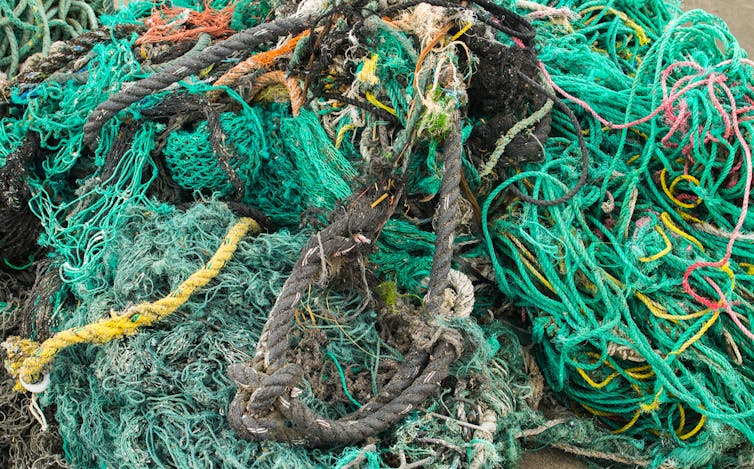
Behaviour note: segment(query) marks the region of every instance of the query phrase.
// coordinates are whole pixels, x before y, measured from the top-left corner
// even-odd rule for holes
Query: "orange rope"
[[[303,92],[297,80],[291,77],[286,77],[283,71],[277,70],[268,72],[257,78],[252,87],[253,93],[252,98],[260,93],[263,89],[272,85],[281,84],[285,86],[288,91],[291,103],[292,113],[293,116],[298,116],[301,108],[304,104],[304,99]]]
[[[419,94],[421,94],[421,90],[419,88],[419,76],[424,60],[431,50],[445,37],[452,27],[454,23],[453,22],[449,22],[439,31],[421,51],[416,64],[414,75],[414,86]],[[415,98],[410,107],[408,115],[410,116],[414,110],[416,102]]]
[[[287,40],[280,46],[276,48],[256,54],[239,63],[215,81],[212,86],[231,86],[239,79],[245,75],[259,68],[267,68],[273,64],[278,58],[293,51],[300,40],[310,34],[310,30],[306,30],[300,34]],[[215,98],[219,96],[220,90],[215,90],[210,94],[211,98]]]
[[[178,41],[197,37],[203,33],[209,34],[214,38],[226,37],[234,31],[229,27],[235,7],[233,3],[220,10],[212,9],[207,5],[204,11],[200,12],[186,8],[180,8],[168,7],[154,10],[149,18],[144,21],[150,28],[136,41],[136,45],[153,43]]]

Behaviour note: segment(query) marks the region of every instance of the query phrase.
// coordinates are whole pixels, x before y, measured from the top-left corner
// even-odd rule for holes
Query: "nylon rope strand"
[[[0,4],[0,29],[3,33],[0,37],[0,71],[5,72],[6,78],[13,79],[26,60],[36,55],[45,57],[52,52],[53,42],[75,38],[98,26],[97,15],[103,12],[102,4],[90,6],[91,2],[75,1],[43,2],[39,0],[20,1],[2,0]]]

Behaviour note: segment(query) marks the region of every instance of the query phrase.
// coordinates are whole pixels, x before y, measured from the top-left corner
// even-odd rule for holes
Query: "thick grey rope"
[[[457,357],[456,349],[442,339],[432,346],[431,353],[413,347],[406,361],[380,393],[357,412],[338,420],[327,420],[298,401],[296,388],[302,372],[298,366],[284,364],[294,307],[321,267],[320,257],[349,252],[359,244],[351,234],[376,228],[381,223],[374,223],[389,214],[377,212],[368,205],[368,201],[361,199],[346,214],[309,241],[270,314],[262,334],[253,366],[236,365],[228,372],[239,385],[239,391],[229,410],[228,421],[243,436],[254,439],[271,439],[312,446],[338,445],[357,442],[387,429],[399,421],[429,396],[437,392],[440,383],[447,375],[449,366]],[[444,299],[453,252],[453,240],[457,217],[461,164],[460,117],[456,114],[446,137],[444,171],[437,211],[437,234],[426,311],[436,314]]]
[[[441,342],[435,347],[426,367],[420,376],[398,396],[375,411],[355,419],[350,418],[335,420],[326,419],[304,405],[298,399],[291,399],[289,407],[278,405],[278,409],[287,417],[306,439],[306,444],[310,446],[331,446],[355,443],[382,432],[395,425],[431,395],[437,394],[441,382],[447,377],[450,366],[457,357],[455,350],[449,343]]]
[[[101,129],[106,122],[122,110],[148,96],[167,87],[172,84],[209,66],[228,58],[231,54],[241,51],[254,49],[261,44],[289,34],[297,34],[308,28],[312,21],[313,14],[307,15],[295,15],[256,26],[237,33],[226,40],[205,49],[196,55],[185,56],[179,59],[168,68],[147,78],[137,81],[99,105],[89,116],[84,126],[84,142],[93,149],[99,142]]]
[[[169,61],[163,63],[151,64],[141,63],[141,70],[146,73],[152,73],[150,74],[158,73],[165,71],[176,65],[177,61],[185,58],[196,57],[203,51],[209,47],[212,41],[212,36],[207,33],[203,33],[198,36],[198,39],[191,49],[181,56]]]
[[[431,312],[439,312],[444,300],[453,253],[454,234],[458,217],[458,199],[460,195],[461,167],[461,152],[462,144],[461,140],[460,117],[456,114],[452,120],[452,124],[446,135],[443,177],[440,190],[440,195],[436,212],[436,233],[435,248],[430,275],[427,296],[427,310]]]
[[[270,313],[260,340],[261,347],[255,359],[257,369],[261,367],[269,371],[275,371],[283,362],[285,353],[288,349],[288,338],[295,307],[314,278],[321,271],[321,257],[344,255],[359,247],[359,243],[354,235],[363,234],[370,240],[374,238],[379,228],[389,215],[387,203],[374,208],[370,208],[370,200],[362,196],[347,213],[320,232],[318,236],[313,236],[304,248],[302,256],[294,267],[292,272]]]
[[[320,415],[303,404],[298,399],[280,396],[277,401],[276,409],[291,423],[292,427],[276,425],[274,429],[269,427],[269,420],[255,418],[249,414],[241,415],[243,425],[242,434],[258,439],[284,439],[293,443],[311,446],[334,446],[355,443],[375,435],[395,425],[409,413],[414,410],[428,397],[437,393],[442,380],[447,377],[450,364],[457,358],[454,347],[444,342],[440,342],[433,351],[431,358],[421,374],[404,390],[396,397],[373,412],[365,413],[361,410],[353,415],[337,420],[330,420]]]

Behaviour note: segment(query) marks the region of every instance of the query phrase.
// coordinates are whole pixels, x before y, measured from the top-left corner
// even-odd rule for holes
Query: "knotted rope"
[[[288,338],[295,307],[322,269],[321,259],[329,260],[355,254],[368,247],[392,212],[394,205],[370,203],[369,197],[362,196],[340,217],[325,229],[311,237],[268,317],[252,362],[234,365],[228,374],[239,386],[238,392],[228,411],[229,422],[240,434],[250,439],[279,440],[310,446],[329,446],[359,442],[393,426],[430,396],[436,393],[442,380],[447,376],[449,366],[460,354],[460,342],[449,334],[433,333],[429,318],[439,313],[443,307],[453,253],[453,241],[457,218],[461,171],[461,140],[459,116],[456,112],[445,140],[443,177],[436,216],[437,230],[435,250],[427,295],[424,327],[418,327],[417,336],[427,335],[415,341],[405,361],[392,378],[372,400],[353,413],[337,420],[325,418],[298,400],[301,390],[297,388],[304,374],[300,366],[284,362],[289,346]]]

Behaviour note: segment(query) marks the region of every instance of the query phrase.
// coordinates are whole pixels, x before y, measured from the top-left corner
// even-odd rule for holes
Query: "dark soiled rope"
[[[550,207],[560,205],[567,202],[573,198],[581,189],[585,185],[588,178],[589,164],[589,155],[579,122],[572,110],[555,95],[541,85],[524,74],[519,72],[520,76],[538,91],[550,99],[561,109],[568,115],[576,133],[579,142],[579,146],[581,153],[581,172],[577,183],[564,195],[555,199],[549,200],[543,200],[537,199],[523,193],[516,184],[510,184],[511,191],[518,197],[525,202],[533,204],[542,207]]]
[[[393,209],[371,207],[368,199],[362,197],[344,214],[308,242],[268,317],[252,363],[234,365],[228,373],[239,384],[239,390],[228,412],[229,423],[243,436],[250,439],[275,440],[310,446],[334,446],[359,442],[388,429],[439,389],[440,383],[448,374],[449,366],[457,357],[456,349],[441,338],[426,350],[414,346],[404,362],[386,386],[368,403],[352,414],[336,420],[326,419],[297,400],[295,389],[304,373],[299,366],[285,363],[294,308],[321,268],[320,259],[344,254],[360,247],[355,234],[373,236]],[[457,219],[461,172],[461,145],[460,119],[457,113],[445,142],[443,179],[437,209],[437,235],[427,298],[427,315],[436,314],[444,299],[453,252],[453,240]]]
[[[527,47],[532,47],[536,32],[532,26],[521,16],[509,9],[484,0],[471,0],[471,2],[477,5],[489,15],[478,15],[477,18],[486,24],[504,33],[522,40]],[[455,2],[448,0],[410,0],[374,13],[383,16],[391,16],[399,11],[424,3],[435,6],[458,10],[469,9],[469,7],[459,2]]]

